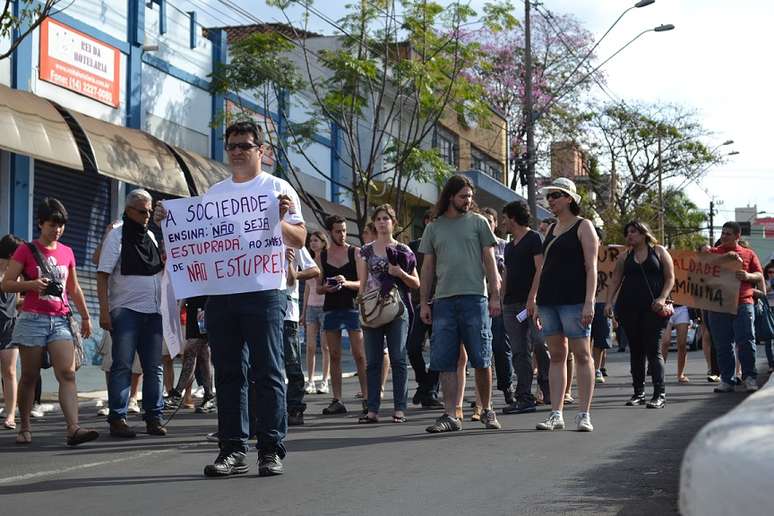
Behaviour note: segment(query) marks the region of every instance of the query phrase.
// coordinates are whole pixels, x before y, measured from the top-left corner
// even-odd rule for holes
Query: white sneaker
[[[329,392],[328,380],[322,380],[318,385],[316,390],[317,394],[328,394]]]
[[[313,380],[309,380],[305,384],[304,390],[306,394],[315,394],[317,391],[315,384]]]
[[[751,377],[747,377],[744,381],[745,389],[746,387],[746,392],[754,392],[758,390],[757,380],[756,379]]]
[[[729,393],[734,392],[735,386],[731,384],[724,381],[721,381],[718,385],[718,386],[714,388],[714,392],[717,393]]]
[[[551,412],[547,419],[542,422],[537,424],[536,427],[537,430],[547,430],[545,431],[561,430],[565,428],[565,424],[563,418],[562,413],[558,412]]]
[[[192,397],[198,399],[203,399],[204,395],[204,388],[202,387],[198,387],[192,391]]]
[[[136,414],[140,414],[141,412],[138,402],[136,398],[130,398],[128,403],[127,410],[128,412]]]
[[[107,406],[103,406],[97,410],[97,415],[100,416],[107,416],[109,413],[109,409]]]
[[[36,418],[40,418],[44,417],[45,413],[42,409],[41,405],[37,403],[34,403],[31,410],[30,415],[31,417]]]
[[[587,412],[583,413],[578,413],[575,419],[577,430],[579,432],[593,432],[594,428],[591,422],[590,414]]]

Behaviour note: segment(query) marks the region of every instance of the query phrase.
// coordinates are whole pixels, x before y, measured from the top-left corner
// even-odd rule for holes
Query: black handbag
[[[756,340],[761,341],[774,340],[774,315],[767,299],[758,299],[756,303],[755,312],[755,328]]]

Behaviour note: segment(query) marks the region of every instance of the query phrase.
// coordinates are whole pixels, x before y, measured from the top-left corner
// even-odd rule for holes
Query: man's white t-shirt
[[[286,314],[284,321],[288,321],[299,322],[300,311],[299,310],[299,280],[296,280],[292,287],[287,288],[287,292],[289,297]],[[297,269],[303,271],[316,267],[316,264],[305,247],[295,251],[295,257]]]
[[[274,176],[265,172],[260,172],[256,178],[245,182],[234,182],[232,178],[225,179],[211,186],[207,193],[212,194],[239,193],[254,191],[266,192],[271,191],[277,196],[281,195],[286,195],[292,200],[294,207],[294,213],[287,213],[284,218],[285,221],[294,225],[299,225],[305,222],[301,213],[301,204],[298,195],[292,186],[285,180]],[[282,283],[280,289],[286,289],[286,279],[283,275]]]

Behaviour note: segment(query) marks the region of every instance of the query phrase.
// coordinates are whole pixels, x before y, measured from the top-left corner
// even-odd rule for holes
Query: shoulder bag
[[[755,332],[757,341],[768,341],[774,339],[774,314],[766,298],[756,300],[755,319]]]
[[[674,313],[674,306],[672,300],[666,300],[662,309],[656,313],[659,317],[664,318],[670,318]],[[634,262],[638,264],[653,302],[655,302],[655,297],[642,264],[637,262],[635,255],[633,253],[632,258]],[[654,255],[656,252],[654,249]],[[656,255],[656,256],[658,260],[658,256]]]
[[[60,294],[60,299],[67,309],[66,317],[73,342],[75,359],[75,369],[79,370],[84,361],[84,352],[80,328],[80,323],[74,318],[73,313],[68,303],[64,300],[64,296]],[[26,243],[31,251],[42,274],[50,278],[55,278],[50,268],[47,261],[43,259],[43,256],[33,243]]]
[[[393,285],[391,289],[385,294],[382,294],[380,287],[365,293],[357,298],[360,320],[362,327],[375,328],[383,326],[391,322],[396,318],[402,315],[405,308],[401,299],[397,285]]]

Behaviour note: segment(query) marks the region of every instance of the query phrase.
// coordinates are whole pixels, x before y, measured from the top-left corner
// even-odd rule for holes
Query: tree
[[[484,124],[490,112],[482,87],[469,80],[462,72],[482,57],[480,44],[464,40],[464,27],[476,20],[493,30],[512,26],[515,20],[509,13],[510,5],[487,3],[481,17],[468,6],[457,3],[447,6],[427,0],[367,0],[348,6],[347,15],[333,24],[337,32],[335,42],[321,45],[317,36],[307,30],[311,15],[327,19],[309,0],[295,2],[269,0],[284,11],[291,3],[302,4],[306,13],[299,25],[287,21],[294,50],[274,49],[273,56],[286,55],[291,61],[295,53],[297,67],[287,68],[276,59],[272,67],[255,69],[252,75],[229,73],[241,68],[248,71],[251,60],[262,59],[259,52],[268,50],[257,45],[232,54],[232,62],[220,71],[219,88],[234,91],[262,91],[274,82],[277,73],[300,73],[302,80],[283,85],[286,92],[305,91],[312,99],[310,103],[313,119],[335,125],[339,130],[343,147],[340,157],[348,173],[338,179],[315,167],[320,174],[333,183],[352,200],[360,233],[365,225],[372,200],[389,201],[400,214],[406,202],[406,192],[412,182],[441,182],[452,170],[430,144],[438,119],[451,112],[462,118]],[[308,158],[303,151],[308,139],[289,123],[285,151],[292,149]],[[298,187],[297,179],[290,173],[291,183]]]
[[[54,7],[63,0],[46,0],[42,3],[37,0],[5,0],[0,16],[0,38],[12,38],[16,32],[18,36],[13,40],[8,49],[0,53],[0,60],[9,57],[21,43],[33,30],[39,26],[46,17],[55,14]],[[14,3],[19,3],[17,13],[15,14]]]
[[[533,112],[543,114],[537,119],[536,130],[537,160],[548,155],[550,141],[577,139],[581,133],[582,109],[580,99],[588,90],[593,80],[603,81],[601,76],[584,77],[592,68],[593,53],[585,63],[580,63],[594,45],[594,38],[573,15],[556,14],[541,9],[532,19],[533,89]],[[505,114],[508,121],[512,158],[517,158],[526,152],[527,119],[525,109],[524,27],[519,25],[503,33],[497,33],[484,28],[469,34],[469,40],[480,44],[484,58],[468,71],[472,80],[483,87],[490,102]]]
[[[612,199],[612,205],[600,207],[607,210],[608,215],[620,220],[626,217],[638,206],[650,201],[653,190],[657,187],[659,179],[666,185],[700,179],[710,165],[722,162],[723,156],[702,141],[711,134],[702,125],[695,112],[674,104],[610,104],[599,107],[588,115],[588,135],[592,153],[598,157],[600,169],[609,171],[609,181],[598,180],[590,182],[601,200]]]

